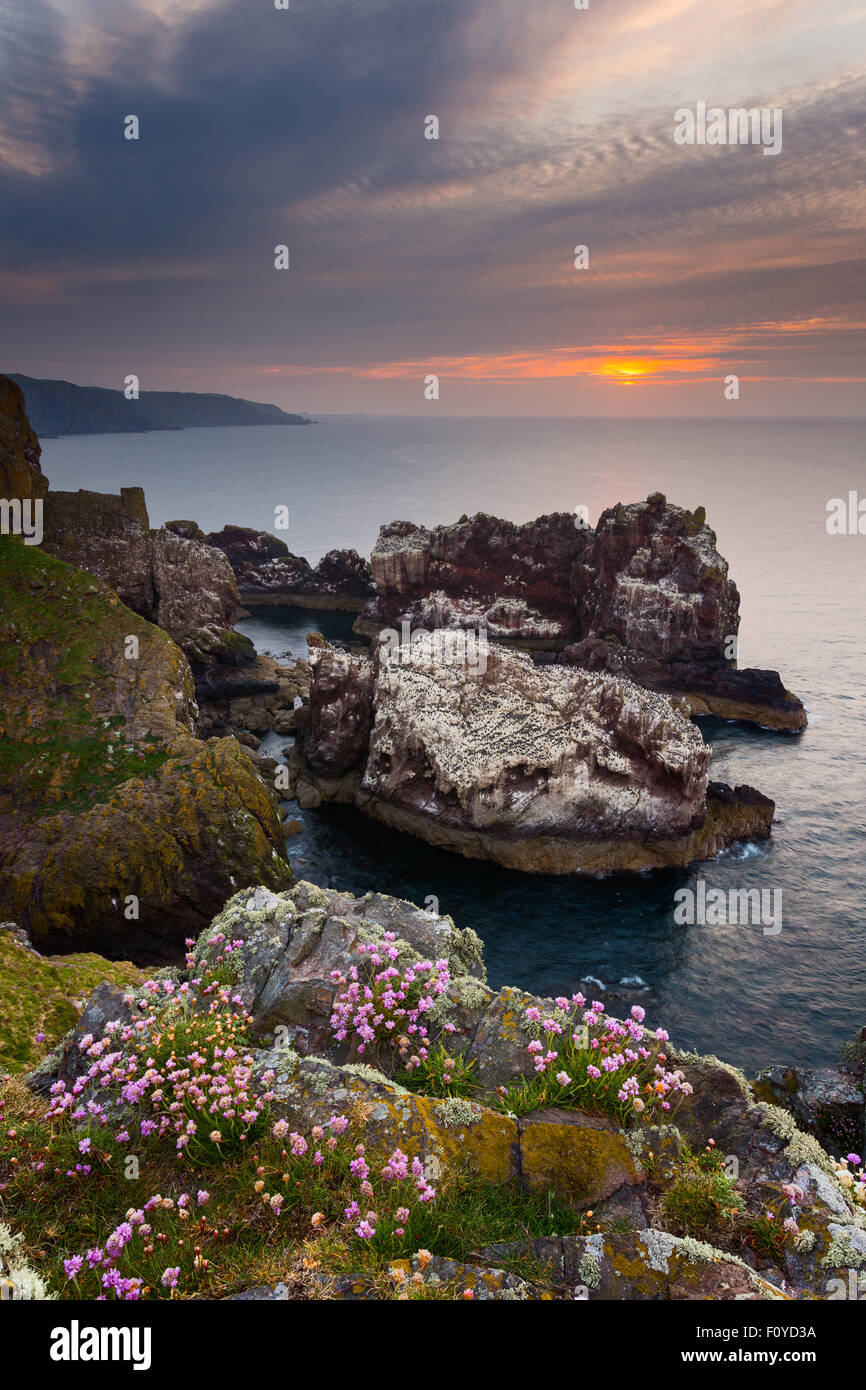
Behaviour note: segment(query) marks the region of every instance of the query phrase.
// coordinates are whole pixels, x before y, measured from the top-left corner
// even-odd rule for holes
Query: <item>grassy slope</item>
[[[63,1036],[76,1022],[83,1004],[97,985],[105,981],[121,986],[138,985],[145,977],[144,973],[128,962],[109,962],[94,954],[77,954],[61,957],[41,957],[22,948],[8,932],[0,932],[0,1072],[14,1073],[32,1068]],[[41,1043],[35,1042],[38,1033],[46,1035]]]

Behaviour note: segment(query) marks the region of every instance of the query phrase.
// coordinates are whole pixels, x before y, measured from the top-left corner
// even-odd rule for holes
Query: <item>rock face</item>
[[[553,644],[582,635],[587,617],[579,597],[582,573],[592,551],[592,533],[575,526],[574,518],[564,513],[545,516],[524,525],[517,525],[483,514],[432,530],[399,521],[382,527],[370,561],[378,598],[364,611],[365,624],[397,626],[405,618],[415,626],[486,626],[490,637]]]
[[[165,632],[135,615],[105,584],[10,535],[0,538],[0,914],[21,923],[41,949],[94,948],[111,957],[172,958],[239,884],[263,881],[279,887],[291,881],[275,794],[260,778],[238,744],[231,737],[203,743],[192,736],[197,712],[189,664]]]
[[[46,497],[43,546],[50,554],[88,571],[112,586],[124,603],[142,616],[168,631],[197,669],[216,663],[241,664],[253,660],[256,652],[248,639],[231,630],[241,608],[232,570],[221,551],[199,540],[164,529],[151,531],[142,488],[122,488],[119,495],[55,491]]]
[[[800,1068],[777,1065],[762,1072],[754,1079],[754,1089],[761,1098],[789,1110],[801,1128],[811,1133],[835,1153],[855,1151],[859,1154],[866,1152],[866,1028],[862,1028],[855,1040],[843,1045],[837,1067],[817,1069]]]
[[[41,446],[26,414],[24,398],[21,388],[7,377],[0,375],[0,497],[7,499],[31,499],[44,498],[49,485],[41,470]]]
[[[313,568],[306,559],[292,554],[284,542],[271,534],[242,527],[229,525],[207,537],[209,544],[218,548],[227,556],[234,571],[243,601],[249,606],[291,602],[300,606],[343,608],[357,611],[375,591],[369,567],[354,550],[331,550]],[[188,522],[171,522],[168,528],[189,527]]]
[[[486,650],[484,672],[468,667],[457,644],[438,642],[433,634],[418,634],[410,646],[378,649],[370,661],[325,646],[310,651],[312,679],[308,721],[298,729],[304,756],[321,795],[347,800],[389,824],[461,853],[536,872],[607,872],[686,863],[713,854],[736,838],[769,835],[774,806],[757,792],[708,784],[709,751],[694,725],[675,704],[626,680],[561,666],[537,667],[528,655],[491,644]]]
[[[519,526],[482,514],[431,530],[400,521],[382,528],[371,559],[377,593],[355,625],[366,636],[406,622],[413,628],[484,628],[492,639],[559,654],[560,661],[629,677],[652,689],[687,696],[695,713],[715,713],[793,730],[806,726],[804,707],[772,671],[738,671],[729,659],[739,623],[739,597],[701,507],[693,513],[669,503],[657,492],[646,501],[603,511],[595,531],[562,512]]]
[[[328,646],[311,649],[311,697],[309,734],[305,743],[305,755],[314,770],[328,777],[337,777],[366,760],[373,718],[373,698],[375,682],[374,662]]]

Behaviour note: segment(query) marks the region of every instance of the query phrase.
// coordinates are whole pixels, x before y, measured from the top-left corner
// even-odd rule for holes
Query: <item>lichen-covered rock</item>
[[[43,499],[50,485],[41,470],[41,447],[27,416],[24,397],[20,387],[6,376],[0,375],[0,498],[7,499]]]
[[[279,894],[262,887],[236,894],[195,946],[191,966],[171,971],[175,986],[198,976],[204,959],[214,964],[230,941],[231,993],[251,1013],[251,1087],[268,1098],[272,1114],[303,1134],[340,1113],[361,1123],[366,1156],[376,1165],[397,1148],[421,1160],[427,1181],[436,1185],[457,1168],[518,1193],[551,1191],[600,1228],[594,1233],[498,1245],[478,1251],[477,1278],[488,1282],[488,1274],[507,1265],[509,1257],[529,1254],[543,1275],[530,1297],[550,1288],[555,1296],[613,1300],[839,1298],[866,1267],[866,1215],[825,1150],[797,1127],[791,1113],[755,1099],[743,1073],[717,1060],[666,1047],[667,1059],[682,1069],[689,1084],[662,1126],[623,1128],[600,1114],[553,1108],[512,1115],[500,1089],[534,1070],[522,1022],[528,1002],[550,1012],[556,1004],[508,989],[495,993],[483,986],[479,939],[442,918],[378,894],[358,898],[302,882]],[[401,967],[424,957],[447,956],[455,978],[426,1016],[433,1044],[446,1037],[450,1052],[462,1051],[478,1089],[471,1098],[443,1098],[411,1092],[375,1064],[394,1071],[389,1050],[348,1062],[346,1045],[333,1046],[328,1025],[334,987],[329,970],[362,963],[361,944],[380,940],[391,931]],[[702,1241],[668,1230],[663,1196],[692,1151],[698,1154],[712,1143],[733,1175],[745,1225],[732,1229],[724,1221]],[[86,1033],[97,1039],[149,1006],[149,998],[105,984],[96,990],[76,1026],[26,1082],[44,1094],[57,1078],[73,1083],[90,1064],[80,1045]],[[792,1213],[771,1256],[751,1250],[748,1222],[768,1211]],[[339,1295],[325,1270],[322,1296],[369,1297],[369,1277],[339,1276]],[[291,1263],[283,1273],[287,1286],[299,1273]],[[254,1297],[292,1297],[259,1288]]]
[[[677,705],[628,681],[561,667],[538,667],[527,655],[490,644],[481,670],[467,663],[465,651],[426,632],[404,646],[380,646],[371,660],[321,646],[312,650],[309,724],[296,723],[309,774],[306,778],[326,799],[353,800],[362,810],[392,826],[461,853],[532,872],[609,872],[688,863],[714,854],[738,838],[769,836],[774,803],[753,790],[708,783],[709,750],[695,727]]]
[[[303,1058],[284,1046],[259,1053],[255,1063],[256,1086],[274,1092],[274,1110],[297,1130],[325,1123],[331,1115],[362,1107],[364,1119],[364,1143],[367,1154],[384,1161],[398,1147],[423,1161],[429,1182],[438,1179],[445,1165],[471,1165],[472,1170],[491,1182],[517,1181],[520,1173],[519,1132],[517,1123],[510,1117],[481,1105],[470,1107],[472,1113],[457,1120],[448,1112],[448,1103],[406,1091],[364,1064],[335,1065],[319,1057]],[[592,1171],[598,1181],[600,1164]]]
[[[167,529],[151,530],[142,488],[122,488],[119,495],[90,492],[50,492],[45,502],[43,547],[51,554],[94,575],[113,587],[123,602],[140,615],[168,631],[196,667],[205,667],[213,663],[242,664],[255,658],[252,642],[231,630],[241,607],[231,566],[222,552],[197,538]]]
[[[402,965],[418,959],[447,959],[456,979],[484,977],[481,943],[472,929],[457,929],[450,917],[428,913],[405,901],[371,893],[359,898],[302,881],[283,893],[274,893],[258,887],[253,893],[236,893],[197,944],[195,957],[210,960],[218,953],[224,940],[239,942],[233,953],[237,987],[253,1018],[256,1034],[273,1034],[279,1027],[297,1052],[347,1058],[350,1046],[337,1043],[331,1034],[330,1020],[336,987],[331,971],[345,972],[362,963],[358,946],[383,939],[386,931],[394,934]]]
[[[760,1097],[790,1110],[800,1127],[817,1137],[835,1153],[862,1152],[866,1138],[866,1114],[863,1079],[837,1068],[811,1069],[778,1065],[764,1070],[755,1078],[754,1089]]]
[[[649,1229],[633,1233],[611,1233],[583,1238],[563,1238],[564,1258],[570,1279],[580,1286],[589,1300],[643,1301],[674,1300],[744,1300],[749,1301],[784,1298],[785,1294],[737,1257],[700,1241],[679,1237],[657,1229]]]
[[[519,1122],[520,1178],[531,1189],[543,1190],[552,1189],[576,1206],[593,1207],[623,1188],[640,1184],[645,1178],[620,1129],[602,1117],[587,1115],[580,1111],[546,1109],[524,1116]]]
[[[109,955],[147,960],[180,953],[184,936],[197,933],[231,893],[244,883],[263,882],[279,888],[291,882],[276,797],[232,738],[206,744],[192,737],[196,712],[191,672],[185,657],[165,633],[134,614],[102,583],[12,536],[0,538],[0,915],[22,923],[42,949],[92,948]]]

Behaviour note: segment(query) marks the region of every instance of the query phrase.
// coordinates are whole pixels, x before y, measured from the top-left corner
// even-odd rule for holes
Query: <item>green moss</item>
[[[28,951],[16,943],[9,932],[0,932],[0,1072],[19,1072],[33,1068],[75,1024],[88,997],[99,983],[106,982],[125,988],[140,984],[147,976],[128,962],[110,962],[92,953],[61,957],[44,957]],[[41,1043],[35,1042],[38,1033],[46,1035]]]
[[[168,758],[163,735],[131,735],[124,716],[106,708],[103,689],[122,664],[126,637],[136,636],[145,652],[150,642],[167,638],[118,602],[117,597],[87,574],[61,562],[13,536],[0,536],[0,578],[3,594],[0,633],[0,683],[5,692],[0,737],[0,808],[27,819],[59,807],[74,811],[106,799],[114,788],[132,777],[151,777]],[[129,662],[123,676],[134,676],[137,663]]]

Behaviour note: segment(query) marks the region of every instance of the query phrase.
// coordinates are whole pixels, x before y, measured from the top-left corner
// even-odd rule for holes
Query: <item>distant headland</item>
[[[304,425],[312,423],[303,415],[286,413],[276,406],[214,393],[141,391],[137,399],[128,399],[124,391],[98,387],[85,387],[61,380],[39,379],[10,372],[10,376],[24,392],[29,417],[37,433],[44,438],[80,434],[141,432],[199,427],[266,425]]]

